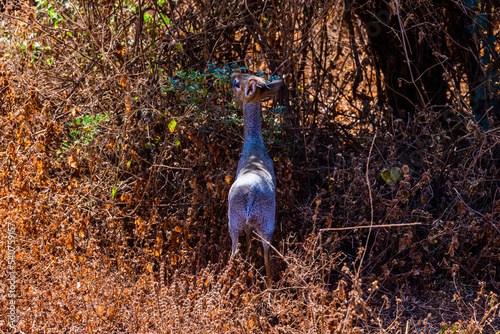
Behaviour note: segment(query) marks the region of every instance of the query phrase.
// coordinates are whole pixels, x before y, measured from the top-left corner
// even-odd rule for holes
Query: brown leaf
[[[129,83],[128,79],[124,76],[123,75],[120,79],[120,85],[126,89],[127,90],[129,90]]]
[[[213,193],[214,191],[213,183],[209,181],[209,182],[206,183],[207,189],[211,192]]]
[[[75,155],[72,155],[68,157],[68,162],[70,166],[71,167],[75,169],[79,168],[78,167],[78,164],[77,159]]]
[[[67,248],[68,250],[72,250],[74,247],[74,231],[70,231],[66,240]]]

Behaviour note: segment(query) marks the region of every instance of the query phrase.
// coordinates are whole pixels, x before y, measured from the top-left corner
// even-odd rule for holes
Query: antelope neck
[[[264,146],[261,128],[260,111],[260,103],[250,102],[243,105],[244,121],[244,146],[254,144],[258,144]]]

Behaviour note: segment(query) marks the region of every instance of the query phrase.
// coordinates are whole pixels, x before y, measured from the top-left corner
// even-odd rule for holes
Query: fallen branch
[[[422,223],[418,222],[414,223],[394,224],[370,225],[360,226],[349,227],[331,228],[329,228],[320,229],[319,232],[330,231],[351,230],[367,228],[377,228],[394,227],[409,226],[418,225],[422,225]]]

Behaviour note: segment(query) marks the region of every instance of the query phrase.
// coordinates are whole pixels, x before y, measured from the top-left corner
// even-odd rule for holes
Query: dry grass
[[[51,2],[36,13],[29,7],[2,17],[0,24],[0,216],[0,268],[0,311],[7,316],[14,301],[16,319],[0,318],[2,332],[49,333],[185,333],[499,333],[498,314],[500,183],[499,171],[500,133],[498,115],[488,114],[489,128],[484,130],[464,103],[469,96],[456,81],[445,116],[433,111],[437,106],[418,107],[408,119],[396,119],[397,110],[379,100],[381,82],[368,49],[363,47],[362,26],[355,29],[364,79],[353,93],[355,61],[351,57],[349,30],[341,16],[342,2],[310,2],[307,10],[299,0],[262,10],[262,3],[249,1],[247,7],[223,0],[209,7],[203,2],[144,2],[143,6],[119,1]],[[278,181],[276,234],[273,243],[273,284],[267,288],[257,239],[249,253],[229,263],[230,241],[226,226],[227,196],[241,148],[241,116],[232,100],[228,82],[230,71],[245,66],[252,72],[260,70],[287,76],[288,90],[264,110],[265,143],[274,161]],[[492,53],[500,52],[497,42]]]

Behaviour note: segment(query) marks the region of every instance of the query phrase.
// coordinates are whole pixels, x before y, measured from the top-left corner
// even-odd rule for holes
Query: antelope
[[[267,278],[267,284],[269,285],[271,273],[269,254],[269,248],[275,226],[275,219],[276,203],[275,196],[276,180],[273,167],[273,161],[267,153],[262,136],[260,114],[261,116],[261,101],[266,98],[275,95],[283,84],[283,79],[279,79],[267,84],[262,78],[247,74],[233,73],[231,77],[232,88],[237,102],[243,111],[244,121],[244,143],[241,156],[239,160],[235,180],[230,189],[228,196],[229,207],[228,212],[228,225],[232,243],[231,259],[238,253],[238,239],[241,232],[245,231],[247,236],[248,250],[250,249],[250,237],[253,230],[262,240]]]

